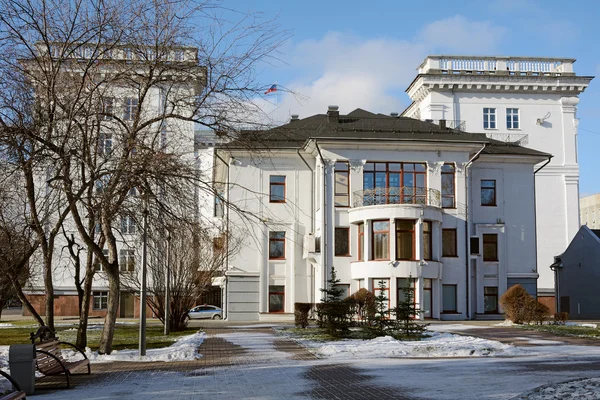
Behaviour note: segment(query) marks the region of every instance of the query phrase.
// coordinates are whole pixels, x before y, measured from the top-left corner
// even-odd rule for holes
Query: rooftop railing
[[[398,204],[410,204],[425,205],[437,207],[441,207],[441,194],[438,190],[425,187],[408,187],[394,187],[380,188],[360,190],[353,193],[353,206],[358,207],[378,205]]]
[[[481,74],[527,75],[532,75],[536,76],[545,75],[551,76],[558,75],[575,75],[573,69],[574,59],[560,58],[539,58],[517,57],[484,57],[462,56],[428,56],[420,66],[418,72],[423,74],[430,73]]]

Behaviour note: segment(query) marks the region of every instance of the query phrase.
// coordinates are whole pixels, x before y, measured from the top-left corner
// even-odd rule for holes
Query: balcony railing
[[[425,205],[437,207],[441,207],[441,195],[439,190],[423,187],[390,187],[386,188],[380,188],[360,190],[353,193],[353,206],[357,207],[392,204],[412,204]]]
[[[419,73],[437,72],[448,73],[471,74],[495,74],[518,75],[548,76],[559,75],[575,75],[573,69],[574,59],[556,58],[518,57],[497,57],[439,56],[431,55],[427,57],[419,68]]]

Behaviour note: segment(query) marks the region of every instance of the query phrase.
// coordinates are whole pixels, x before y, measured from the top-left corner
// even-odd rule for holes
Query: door
[[[122,318],[134,318],[134,310],[135,306],[134,301],[134,296],[130,293],[125,292],[121,292],[120,301],[120,311],[119,316]]]

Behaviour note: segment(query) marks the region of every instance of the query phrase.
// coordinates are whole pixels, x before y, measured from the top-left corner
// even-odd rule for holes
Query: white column
[[[325,234],[326,238],[326,248],[321,250],[325,252],[326,258],[325,264],[323,269],[324,273],[324,284],[330,277],[330,272],[333,265],[334,258],[335,238],[335,208],[334,189],[335,185],[334,174],[335,159],[325,159],[325,185],[326,189],[325,194],[326,197],[324,213],[326,224],[326,230]]]

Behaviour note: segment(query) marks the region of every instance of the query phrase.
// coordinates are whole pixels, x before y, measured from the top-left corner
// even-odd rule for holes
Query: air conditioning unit
[[[316,237],[311,233],[304,235],[303,242],[303,248],[305,252],[310,252],[314,253],[316,250]]]

